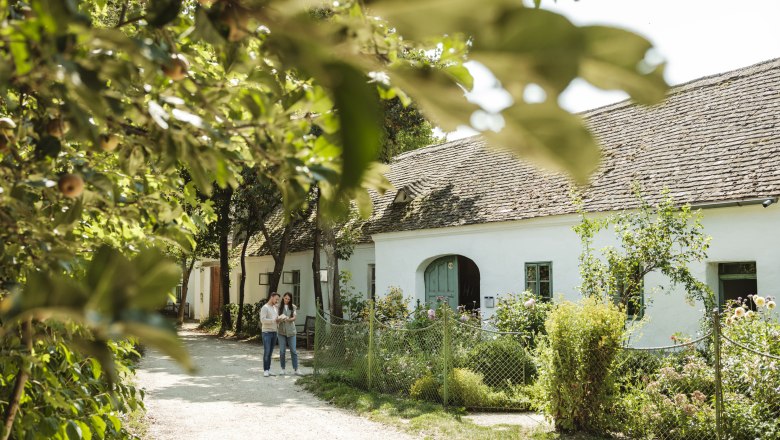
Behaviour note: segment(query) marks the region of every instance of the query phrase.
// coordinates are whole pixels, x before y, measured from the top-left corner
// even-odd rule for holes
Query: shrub
[[[466,365],[474,371],[483,375],[484,381],[488,386],[506,388],[514,385],[531,383],[536,375],[536,369],[533,360],[517,340],[508,336],[501,336],[495,339],[481,342],[473,346],[467,357]]]
[[[436,402],[441,402],[441,397],[438,391],[442,384],[431,374],[428,374],[416,380],[410,389],[409,394],[412,398],[420,400],[426,400]]]
[[[491,392],[488,386],[484,384],[482,375],[464,368],[454,368],[450,373],[448,377],[448,401],[453,404],[470,408],[485,406],[489,406],[491,396]],[[439,394],[444,396],[443,385],[439,390]]]
[[[628,349],[624,349],[619,352],[615,364],[615,377],[623,387],[628,387],[648,382],[653,375],[658,372],[662,365],[662,358],[659,354],[648,351]]]
[[[554,308],[545,323],[547,335],[539,346],[540,378],[545,402],[543,410],[554,420],[556,428],[565,431],[599,431],[605,424],[606,416],[614,400],[614,362],[623,340],[625,313],[613,304],[592,297],[583,299],[580,304],[565,302]]]
[[[695,350],[688,350],[680,356],[676,355],[665,358],[663,366],[641,383],[634,386],[630,386],[617,405],[616,411],[619,416],[612,419],[617,424],[612,428],[633,438],[662,438],[672,440],[681,440],[693,438],[714,438],[715,415],[712,396],[715,389],[714,370]]]
[[[500,297],[496,311],[492,318],[494,324],[499,331],[519,333],[518,339],[529,347],[535,347],[537,335],[545,334],[544,323],[553,307],[552,303],[544,300],[539,296],[527,291],[519,294],[508,294]],[[531,300],[533,305],[525,305]]]
[[[414,355],[399,353],[394,353],[391,355],[381,360],[380,373],[376,381],[380,391],[389,393],[400,394],[406,394],[418,380],[426,375],[430,374],[430,370],[426,359]]]
[[[390,287],[389,292],[383,297],[376,299],[375,304],[375,316],[378,321],[387,324],[405,323],[409,314],[409,299],[404,297],[401,289],[397,287]],[[369,309],[365,308],[360,316],[362,320],[367,320]]]
[[[340,289],[342,297],[342,303],[344,315],[347,319],[354,320],[365,314],[364,310],[367,310],[367,300],[362,292],[356,292],[354,285],[352,283],[352,272],[343,269],[340,273],[339,278]]]

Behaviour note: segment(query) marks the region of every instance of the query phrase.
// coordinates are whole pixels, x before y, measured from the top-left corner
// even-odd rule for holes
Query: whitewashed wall
[[[524,262],[553,261],[553,289],[556,299],[577,299],[579,295],[576,289],[579,283],[578,257],[580,252],[580,241],[571,228],[580,221],[577,215],[569,215],[512,222],[417,231],[380,234],[373,237],[376,244],[377,292],[385,293],[391,286],[397,286],[413,299],[424,299],[424,270],[431,261],[440,256],[455,254],[471,258],[481,270],[481,297],[490,296],[498,297],[504,293],[522,291],[524,283]],[[780,245],[780,206],[774,205],[764,209],[761,205],[703,210],[705,232],[712,236],[708,261],[691,265],[692,272],[718,293],[717,263],[733,261],[757,261],[758,293],[777,297],[780,292]],[[648,321],[634,341],[642,345],[667,344],[675,331],[695,335],[703,308],[701,304],[688,305],[678,289],[667,294],[656,293],[648,296]],[[660,286],[668,287],[668,282],[660,274],[651,274],[645,280],[646,291],[651,292]],[[603,233],[596,238],[596,248],[615,243],[611,233]],[[494,310],[483,308],[484,317],[490,317]]]
[[[473,260],[480,270],[483,318],[490,317],[495,309],[484,308],[484,296],[494,296],[496,303],[502,294],[522,291],[524,284],[524,263],[529,262],[553,261],[553,290],[557,300],[578,300],[580,240],[571,228],[580,221],[576,214],[511,222],[381,234],[373,236],[376,245],[359,245],[350,260],[340,262],[340,269],[352,272],[355,290],[365,295],[368,291],[368,265],[376,263],[376,291],[378,296],[385,294],[391,286],[400,287],[413,303],[416,299],[424,300],[424,269],[436,258],[447,255],[462,255]],[[712,236],[708,261],[691,265],[692,272],[718,293],[717,262],[757,261],[758,293],[780,297],[780,206],[746,206],[703,210],[705,232]],[[670,291],[667,280],[659,274],[649,274],[645,280],[647,299],[647,322],[633,340],[636,345],[668,345],[670,336],[675,333],[696,334],[703,309],[702,304],[687,304],[680,289]],[[301,270],[301,308],[298,324],[315,312],[313,280],[311,270],[311,252],[288,254],[284,271]],[[258,273],[272,271],[274,261],[269,257],[248,258],[246,303],[256,302],[267,295],[267,286],[258,285]],[[193,271],[190,295],[194,304],[194,317],[200,319],[208,316],[210,271]],[[615,243],[611,232],[605,232],[596,237],[595,248]],[[231,279],[231,301],[237,302],[238,271],[234,268]],[[280,284],[279,293],[289,292],[293,286]],[[659,287],[666,288],[667,293],[655,293]],[[323,283],[325,293],[331,283]]]

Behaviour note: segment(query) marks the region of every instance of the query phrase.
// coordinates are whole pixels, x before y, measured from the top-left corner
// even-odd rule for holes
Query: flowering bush
[[[510,293],[499,298],[497,310],[491,319],[499,331],[519,333],[518,337],[527,347],[535,347],[537,336],[545,333],[544,323],[553,307],[552,303],[544,300],[539,296],[527,291],[519,294]]]
[[[723,336],[753,350],[748,350],[726,340],[721,347],[724,389],[725,417],[728,432],[739,432],[747,438],[780,438],[780,360],[758,353],[765,353],[771,356],[780,356],[780,323],[772,312],[775,302],[774,298],[750,295],[746,299],[728,304],[723,315]]]
[[[699,352],[692,348],[687,348],[681,352],[652,360],[647,371],[639,376],[633,375],[634,381],[625,381],[623,392],[615,407],[615,416],[611,420],[614,425],[611,430],[621,432],[631,438],[662,438],[672,440],[712,438],[714,434],[715,414],[712,397],[715,390],[715,380],[714,369]],[[645,355],[635,360],[644,361],[650,359]]]
[[[405,323],[409,313],[409,299],[404,297],[403,292],[399,287],[390,287],[389,292],[383,297],[376,299],[375,304],[375,315],[377,320],[383,323],[392,324]],[[358,312],[361,320],[368,320],[369,308],[364,308]]]

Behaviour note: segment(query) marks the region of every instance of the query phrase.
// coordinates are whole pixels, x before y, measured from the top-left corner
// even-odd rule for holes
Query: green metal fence
[[[614,400],[602,433],[622,438],[678,440],[725,439],[729,440],[780,439],[780,356],[768,352],[770,347],[780,347],[779,334],[769,332],[756,340],[756,347],[739,342],[739,329],[721,325],[721,316],[713,312],[711,333],[695,340],[678,342],[671,346],[646,348],[622,348],[616,356],[595,365],[609,373]],[[533,409],[534,384],[539,366],[531,349],[518,334],[498,332],[460,321],[445,307],[437,319],[414,324],[389,325],[375,320],[372,309],[367,322],[344,321],[337,324],[318,316],[315,343],[315,374],[327,375],[363,389],[474,409],[521,411]]]

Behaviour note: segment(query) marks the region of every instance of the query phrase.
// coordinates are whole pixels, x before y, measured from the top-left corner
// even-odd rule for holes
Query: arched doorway
[[[424,274],[425,288],[425,302],[434,305],[439,297],[446,301],[454,309],[461,305],[465,306],[469,310],[480,307],[480,274],[477,265],[469,258],[459,255],[450,255],[438,258],[430,263],[425,270]]]

